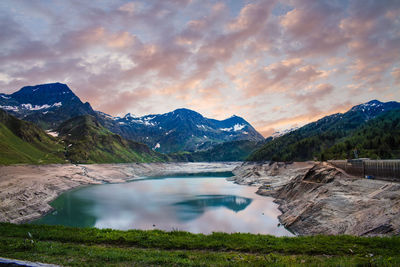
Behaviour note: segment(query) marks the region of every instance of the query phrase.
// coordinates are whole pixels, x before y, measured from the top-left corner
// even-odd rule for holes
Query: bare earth
[[[257,194],[274,197],[282,213],[279,217],[282,224],[299,235],[332,234],[346,234],[362,236],[373,236],[396,235],[400,234],[400,184],[392,182],[359,178],[353,177],[334,167],[324,163],[305,162],[288,164],[282,163],[245,163],[233,171],[235,176],[230,179],[240,184],[254,185],[259,187]]]
[[[0,166],[0,222],[22,223],[38,218],[52,210],[52,207],[48,204],[63,192],[84,185],[106,183],[120,183],[137,178],[152,176],[166,175],[184,173],[191,173],[232,171],[239,163],[149,163],[147,164],[137,163],[131,164],[101,164],[79,165],[64,164],[56,165],[26,165]]]

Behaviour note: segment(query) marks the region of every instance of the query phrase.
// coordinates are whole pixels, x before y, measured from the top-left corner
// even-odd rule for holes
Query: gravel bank
[[[279,217],[282,224],[289,229],[299,235],[332,234],[347,234],[361,236],[387,236],[400,234],[400,184],[398,183],[352,177],[328,164],[322,163],[305,162],[288,164],[282,163],[245,163],[233,171],[235,176],[230,179],[240,184],[254,185],[259,187],[257,194],[274,197],[282,213]]]

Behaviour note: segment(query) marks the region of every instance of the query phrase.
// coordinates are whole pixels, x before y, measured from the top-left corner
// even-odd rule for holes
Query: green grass
[[[73,118],[61,124],[58,130],[66,145],[66,156],[71,162],[78,163],[118,163],[141,162],[159,162],[168,160],[165,156],[153,151],[145,145],[140,143],[125,139],[118,135],[111,132],[100,124],[95,117],[87,115]]]
[[[7,128],[4,124],[0,122],[0,164],[6,164],[4,165],[21,163],[38,164],[62,163],[65,161],[61,158],[63,147],[60,145],[46,143],[50,146],[52,145],[54,146],[49,149],[44,150],[39,148],[33,144],[25,141],[17,136]]]
[[[149,231],[135,230],[124,231],[105,229],[101,230],[93,228],[75,228],[60,226],[32,225],[17,225],[5,223],[0,223],[0,256],[4,257],[66,265],[136,265],[215,266],[249,265],[254,266],[268,265],[283,266],[303,265],[312,266],[330,265],[335,266],[371,265],[400,266],[400,237],[369,238],[365,237],[343,236],[280,237],[265,235],[214,233],[210,235],[194,234],[179,231],[167,232],[156,230]]]

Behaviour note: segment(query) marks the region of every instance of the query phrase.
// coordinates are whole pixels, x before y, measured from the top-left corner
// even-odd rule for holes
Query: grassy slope
[[[179,231],[167,232],[157,230],[147,231],[136,230],[122,231],[106,229],[102,230],[91,228],[74,228],[59,226],[29,225],[17,225],[5,223],[0,223],[0,256],[5,257],[67,265],[126,265],[130,264],[149,265],[184,265],[188,266],[231,265],[266,265],[270,264],[279,265],[330,265],[337,266],[362,264],[363,265],[391,265],[395,266],[400,264],[400,257],[398,253],[400,246],[400,237],[371,238],[347,236],[276,237],[265,235],[216,233],[210,235],[194,234]]]
[[[61,136],[64,140],[66,144],[67,156],[72,162],[81,163],[116,163],[139,162],[148,162],[165,161],[166,157],[149,149],[146,145],[125,139],[118,135],[111,132],[102,126],[93,116],[86,115],[73,118],[61,124],[58,130]]]
[[[0,164],[7,164],[26,163],[35,164],[64,163],[63,154],[64,147],[55,140],[55,139],[48,135],[38,127],[31,123],[20,120],[8,114],[0,109]]]

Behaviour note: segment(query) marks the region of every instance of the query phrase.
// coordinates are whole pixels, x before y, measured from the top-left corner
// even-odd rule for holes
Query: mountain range
[[[71,90],[67,85],[59,83],[27,86],[12,94],[0,94],[0,164],[25,163],[60,163],[64,162],[85,163],[173,161],[235,161],[239,160],[262,161],[300,161],[317,159],[322,160],[344,158],[350,158],[355,155],[373,158],[400,158],[400,103],[393,101],[384,103],[377,100],[355,106],[348,111],[327,116],[301,127],[275,133],[270,137],[265,139],[245,119],[235,116],[222,120],[209,119],[194,111],[182,108],[163,114],[136,116],[129,113],[122,117],[114,117],[100,111],[94,110],[88,102],[84,103]]]
[[[129,113],[122,117],[114,117],[99,111],[94,111],[88,102],[84,103],[75,95],[67,85],[59,83],[27,86],[12,94],[0,94],[0,107],[18,118],[35,123],[44,129],[56,129],[63,121],[82,115],[90,115],[96,118],[100,124],[112,132],[134,141],[144,143],[154,150],[165,153],[183,151],[193,152],[208,149],[217,144],[229,141],[247,140],[259,142],[264,140],[263,136],[256,131],[250,124],[241,117],[235,116],[222,120],[209,119],[194,111],[187,109],[178,109],[169,113],[149,115],[138,117],[134,116]]]

